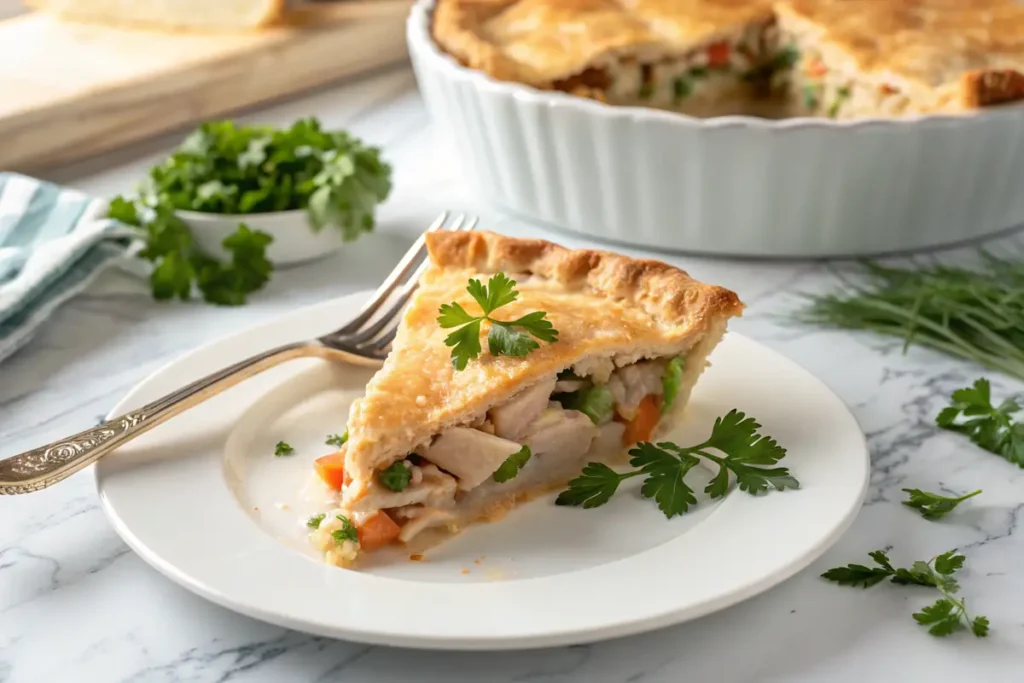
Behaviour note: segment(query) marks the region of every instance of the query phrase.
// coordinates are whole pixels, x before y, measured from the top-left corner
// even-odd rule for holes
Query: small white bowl
[[[316,232],[310,223],[305,208],[287,211],[242,215],[224,214],[179,210],[175,214],[187,224],[199,246],[209,254],[223,258],[229,256],[222,244],[223,240],[237,230],[240,223],[245,223],[250,229],[261,231],[273,237],[273,241],[267,248],[267,258],[277,266],[294,265],[324,257],[337,251],[344,243],[342,232],[336,226],[326,225]]]

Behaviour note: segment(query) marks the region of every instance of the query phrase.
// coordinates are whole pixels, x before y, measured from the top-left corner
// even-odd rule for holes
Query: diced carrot
[[[389,544],[399,537],[400,528],[390,517],[386,512],[378,510],[364,518],[357,526],[357,531],[361,550],[372,550]]]
[[[345,470],[345,451],[343,450],[318,458],[314,463],[315,471],[328,487],[336,491],[349,483],[349,478],[348,474]]]
[[[660,398],[652,394],[641,400],[636,414],[632,420],[627,423],[623,436],[623,445],[630,445],[650,439],[660,418]]]
[[[814,59],[807,64],[806,71],[808,75],[817,78],[824,76],[826,72],[826,69],[824,65],[820,60]]]
[[[730,60],[731,45],[726,41],[722,41],[711,44],[707,49],[708,65],[712,67],[717,67],[726,66]]]

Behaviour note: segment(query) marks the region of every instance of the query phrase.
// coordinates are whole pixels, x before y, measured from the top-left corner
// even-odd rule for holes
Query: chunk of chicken
[[[599,430],[597,426],[583,413],[573,410],[566,410],[554,403],[531,427],[530,432],[524,437],[524,443],[529,446],[533,455],[574,459],[588,451]]]
[[[610,378],[607,386],[615,399],[617,413],[630,420],[635,416],[637,408],[644,397],[652,394],[659,395],[663,393],[662,377],[665,369],[665,362],[660,360],[643,361],[617,369]]]
[[[351,506],[352,511],[369,511],[394,508],[417,504],[423,504],[442,507],[453,504],[457,484],[454,478],[433,465],[425,464],[417,466],[420,471],[418,483],[411,483],[402,491],[394,491],[384,486],[374,477],[368,489],[368,493]]]
[[[514,396],[506,404],[490,409],[490,420],[494,427],[494,434],[499,437],[515,441],[525,434],[530,424],[546,409],[549,398],[556,385],[556,377],[552,375]]]
[[[466,427],[453,427],[444,431],[428,448],[418,451],[419,455],[454,475],[458,480],[458,489],[463,490],[471,490],[489,478],[508,456],[521,450],[521,444]]]
[[[424,508],[417,511],[416,515],[403,525],[398,538],[402,543],[406,543],[426,529],[441,526],[449,525],[454,522],[455,517],[452,513],[442,510],[430,508]]]

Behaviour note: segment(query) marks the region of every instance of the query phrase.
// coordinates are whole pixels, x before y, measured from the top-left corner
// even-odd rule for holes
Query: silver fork
[[[27,493],[53,485],[87,466],[130,440],[252,376],[290,360],[302,357],[318,357],[365,366],[379,366],[387,354],[401,318],[400,313],[417,287],[420,276],[428,265],[425,243],[425,233],[441,230],[458,231],[475,229],[477,219],[460,216],[450,225],[446,225],[448,215],[444,212],[416,241],[358,314],[346,325],[323,336],[274,348],[244,360],[198,380],[142,407],[111,419],[93,428],[56,442],[0,461],[0,494]],[[375,316],[389,302],[383,314]]]

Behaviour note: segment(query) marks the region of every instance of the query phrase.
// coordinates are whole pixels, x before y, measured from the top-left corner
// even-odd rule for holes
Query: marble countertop
[[[37,494],[0,500],[0,683],[122,681],[308,681],[466,683],[528,681],[558,683],[650,682],[824,681],[1024,680],[1024,533],[1019,526],[1024,508],[1024,471],[934,427],[933,418],[950,392],[983,374],[976,366],[917,349],[903,356],[899,341],[795,326],[783,315],[797,304],[797,293],[831,287],[836,277],[825,263],[772,263],[667,257],[701,279],[734,288],[750,307],[734,328],[780,351],[823,379],[850,405],[869,438],[873,469],[867,502],[850,531],[813,566],[759,597],[703,619],[644,635],[591,645],[512,653],[438,653],[371,647],[319,638],[254,621],[211,604],[162,577],[128,549],[101,513],[92,477],[85,473]],[[249,115],[251,121],[285,123],[310,113],[382,146],[395,168],[396,191],[380,214],[380,228],[330,260],[277,273],[268,288],[244,308],[222,309],[196,304],[155,304],[142,283],[122,273],[106,272],[88,291],[59,310],[30,346],[0,366],[0,455],[10,455],[92,425],[134,384],[176,356],[197,345],[303,305],[375,286],[422,228],[443,209],[477,213],[485,226],[508,234],[552,236],[480,205],[465,191],[445,149],[436,148],[410,71],[403,66]],[[867,551],[891,546],[893,560],[904,564],[958,547],[967,557],[962,591],[975,611],[991,618],[993,633],[983,641],[964,633],[942,640],[928,636],[909,616],[935,597],[926,591],[883,584],[868,591],[838,587],[817,578],[827,567],[866,560]],[[99,194],[125,191],[178,137],[170,136],[130,150],[45,174],[49,179]],[[984,493],[942,522],[928,522],[900,505],[902,487]],[[1024,385],[987,372],[998,394],[1024,391]],[[588,244],[577,236],[553,236],[571,247]]]

